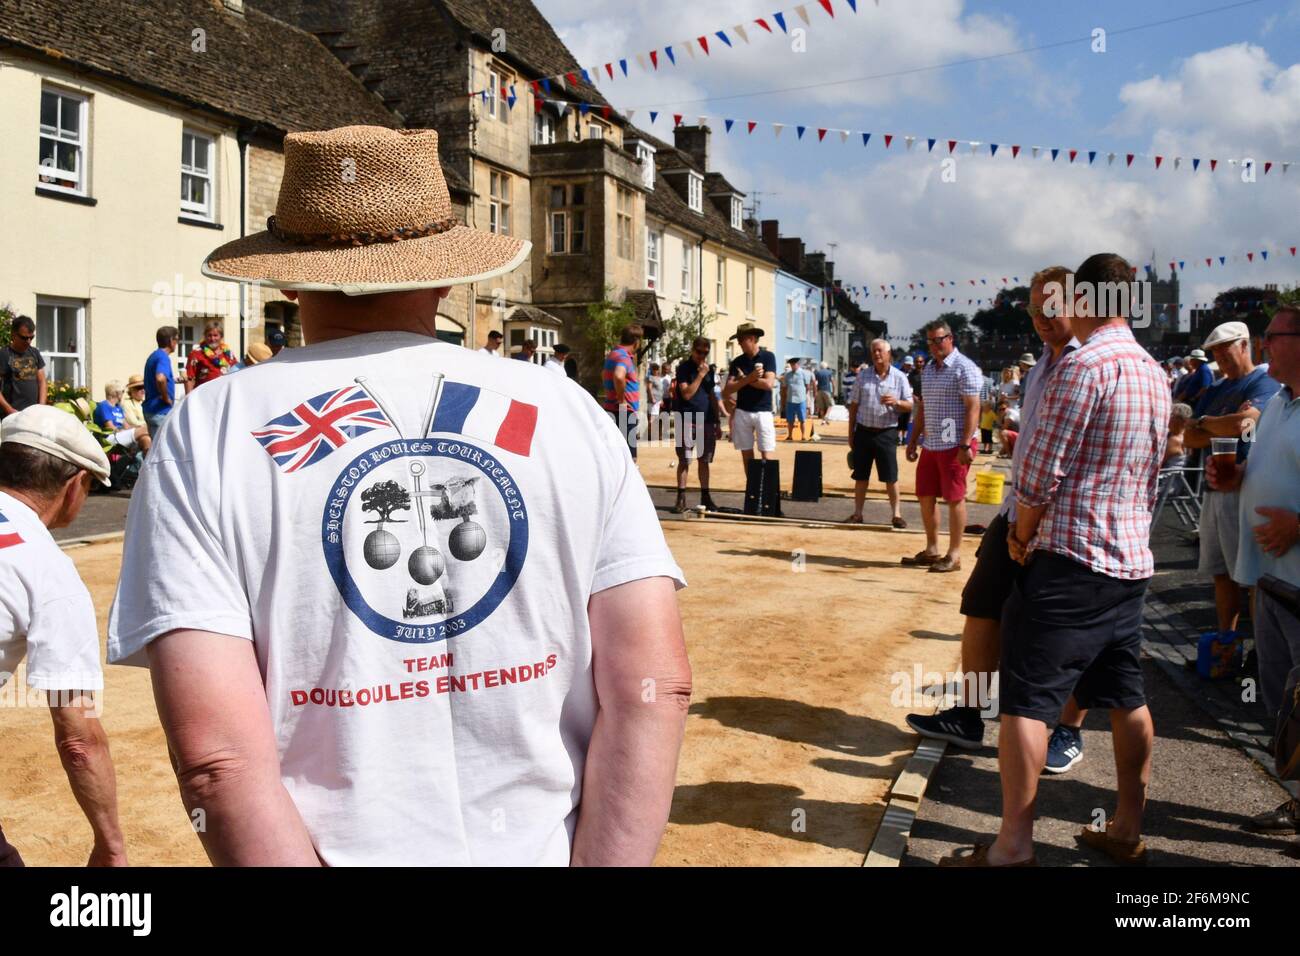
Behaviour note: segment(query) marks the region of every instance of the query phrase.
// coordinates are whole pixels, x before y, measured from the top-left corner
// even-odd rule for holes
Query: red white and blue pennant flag
[[[1223,166],[1235,176],[1248,172],[1255,181],[1275,173],[1286,176],[1296,161],[1255,160],[1248,158],[1189,158],[1141,152],[1122,152],[1031,145],[1027,149],[1031,158],[1065,166],[1096,167],[1103,158],[1107,167],[1113,167],[1121,158],[1125,169],[1132,169],[1138,159],[1141,167],[1169,171],[1190,171],[1194,176],[1203,168],[1212,176]],[[795,143],[812,138],[804,136],[810,129],[817,132],[816,141],[823,144],[829,132],[837,134],[842,145],[860,136],[862,147],[870,147],[874,132],[819,126],[810,122],[801,123],[743,120],[732,117],[698,116],[697,121],[701,126],[720,119],[726,135],[734,134],[741,123],[745,126],[745,135],[752,136],[760,126],[770,126],[775,139],[790,125],[796,129]],[[923,137],[885,133],[876,141],[884,151],[890,150],[895,139],[902,138],[909,153],[918,140],[924,140],[927,153],[933,153],[937,144],[945,155],[955,155],[959,147],[967,148],[969,154],[996,158],[1001,149],[1009,161],[1019,160],[1026,147],[1016,144],[966,140],[948,137]],[[539,93],[535,108],[539,110],[544,102],[560,110],[577,104],[545,97]],[[607,118],[612,114],[609,105],[590,105],[592,109],[601,110]],[[687,119],[683,114],[671,113],[674,128]],[[662,111],[649,111],[651,125],[656,122]],[[624,113],[631,122],[633,110]]]
[[[291,473],[319,462],[352,439],[380,428],[393,426],[378,405],[360,385],[349,385],[311,398],[251,433],[267,452],[282,472]]]
[[[682,50],[693,60],[698,56],[709,57],[725,49],[735,49],[737,40],[748,45],[756,28],[770,35],[787,35],[790,28],[786,12],[777,12],[767,16],[707,31],[647,52],[612,59],[586,69],[567,71],[549,76],[542,81],[550,92],[549,83],[554,82],[566,89],[577,85],[579,75],[588,86],[593,86],[600,80],[602,69],[607,81],[629,76],[629,59],[634,60],[644,72],[653,73],[679,64]],[[840,9],[857,14],[859,0],[816,0],[816,3],[799,3],[791,9],[805,28],[813,25],[810,8],[816,7],[835,20],[837,2]]]

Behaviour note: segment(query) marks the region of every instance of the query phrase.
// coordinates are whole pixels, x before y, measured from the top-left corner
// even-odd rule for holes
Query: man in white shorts
[[[736,408],[732,415],[731,434],[734,447],[741,452],[746,469],[754,454],[755,446],[763,460],[767,460],[776,448],[774,420],[772,409],[773,391],[776,387],[776,359],[772,352],[759,348],[759,339],[765,332],[753,323],[742,323],[733,337],[738,343],[742,351],[730,364],[727,382],[723,389],[724,399],[735,395]]]

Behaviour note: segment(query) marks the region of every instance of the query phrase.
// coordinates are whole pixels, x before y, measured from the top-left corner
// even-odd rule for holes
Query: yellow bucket
[[[1001,505],[1003,498],[1003,492],[1005,476],[1001,473],[990,470],[986,470],[976,473],[976,488],[975,501],[980,504],[993,505]]]

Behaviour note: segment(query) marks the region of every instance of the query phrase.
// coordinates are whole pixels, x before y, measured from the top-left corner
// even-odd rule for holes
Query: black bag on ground
[[[797,501],[818,502],[822,494],[822,453],[818,451],[801,450],[795,452],[794,473],[791,499]]]
[[[746,489],[744,501],[744,513],[748,515],[757,515],[781,518],[780,493],[779,461],[772,460],[766,461],[756,458],[748,464]]]

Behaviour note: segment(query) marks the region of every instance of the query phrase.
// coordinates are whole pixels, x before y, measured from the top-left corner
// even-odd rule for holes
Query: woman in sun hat
[[[143,468],[128,517],[124,563],[162,570],[122,578],[109,627],[110,660],[148,664],[186,805],[205,808],[204,848],[217,864],[650,864],[670,809],[690,680],[674,591],[685,582],[665,543],[652,501],[615,426],[584,390],[537,365],[505,362],[436,339],[439,307],[452,285],[488,281],[525,263],[530,242],[464,226],[451,206],[434,131],[349,127],[285,136],[283,184],[267,230],[220,246],[203,265],[208,277],[274,286],[298,302],[304,345],[198,389],[173,410]],[[650,704],[641,697],[647,673],[658,688]]]

